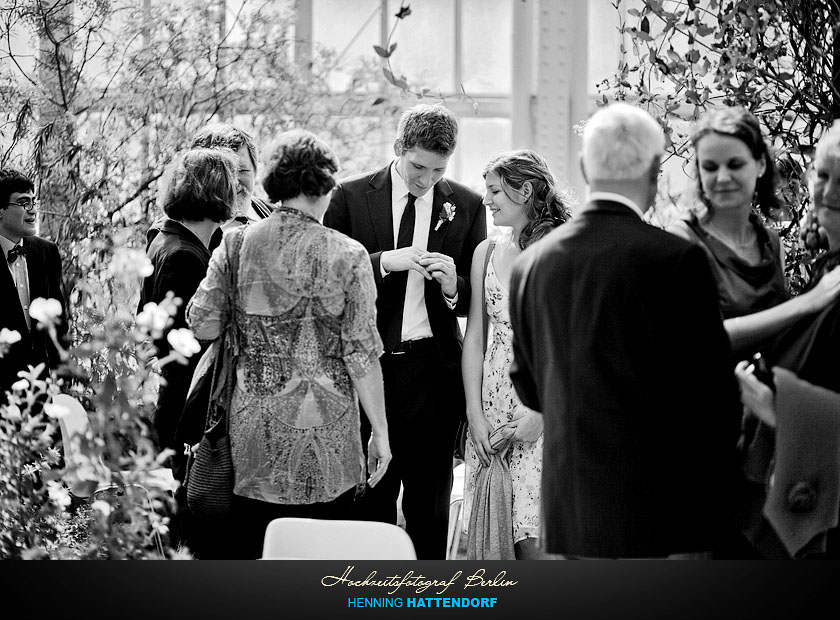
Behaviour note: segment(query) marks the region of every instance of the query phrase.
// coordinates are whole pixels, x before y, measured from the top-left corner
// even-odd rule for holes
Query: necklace
[[[713,225],[707,223],[706,228],[707,232],[731,247],[738,248],[751,248],[755,246],[757,238],[755,233],[751,226],[746,233],[747,241],[737,241],[724,233]]]

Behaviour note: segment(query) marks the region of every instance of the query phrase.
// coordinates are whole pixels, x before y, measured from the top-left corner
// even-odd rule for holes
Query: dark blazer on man
[[[472,257],[475,248],[486,236],[486,213],[480,198],[474,191],[454,181],[443,178],[434,187],[427,251],[445,254],[455,260],[458,276],[458,302],[454,311],[448,308],[437,281],[426,280],[424,298],[432,332],[441,349],[446,365],[433,389],[445,387],[449,395],[453,420],[465,417],[463,387],[460,369],[460,359],[463,339],[456,316],[466,316],[471,292],[469,276]],[[390,323],[402,320],[402,299],[405,289],[395,289],[395,279],[381,276],[380,264],[381,252],[394,249],[394,234],[391,198],[391,164],[374,173],[366,173],[342,181],[336,190],[324,219],[324,224],[345,234],[362,243],[369,252],[377,288],[377,324],[387,352],[399,343],[385,341]],[[455,205],[455,217],[435,230],[444,202]]]
[[[0,392],[7,390],[12,383],[17,380],[17,372],[30,365],[34,366],[45,362],[49,368],[54,369],[60,364],[59,354],[46,332],[37,328],[36,322],[32,320],[32,332],[28,329],[23,309],[19,302],[13,278],[6,264],[0,268],[0,294],[2,298],[0,305],[0,328],[4,327],[18,332],[21,336],[21,340],[12,346],[6,356],[0,358]],[[61,281],[62,270],[60,257],[57,245],[53,242],[33,236],[23,238],[22,243],[25,250],[29,280],[30,301],[40,297],[47,299],[52,298],[60,301],[63,311],[62,319],[57,329],[60,339],[67,333],[66,306]]]
[[[737,479],[736,452],[740,421],[740,405],[730,360],[730,346],[720,318],[716,286],[702,249],[644,222],[626,205],[604,201],[590,204],[580,215],[525,251],[515,264],[511,281],[511,316],[514,333],[514,362],[510,373],[522,402],[544,414],[545,428],[542,497],[547,552],[588,557],[651,557],[711,551],[731,505],[730,489]]]
[[[479,195],[464,186],[443,178],[434,186],[427,250],[450,256],[456,264],[458,301],[454,309],[448,308],[438,281],[425,280],[424,299],[433,338],[411,342],[412,349],[403,353],[399,349],[405,287],[399,273],[381,276],[381,252],[394,249],[391,165],[376,172],[364,174],[341,182],[333,196],[323,223],[362,243],[369,252],[377,289],[377,325],[383,340],[385,352],[381,359],[389,435],[393,458],[385,477],[354,504],[354,518],[397,523],[396,503],[402,481],[404,491],[402,505],[407,530],[413,541],[419,559],[445,559],[448,511],[452,481],[452,459],[457,421],[465,418],[465,404],[460,364],[462,338],[456,316],[466,316],[470,299],[470,269],[473,250],[486,236],[486,214]],[[455,217],[435,229],[445,202],[455,205]],[[363,416],[363,440],[370,429]]]

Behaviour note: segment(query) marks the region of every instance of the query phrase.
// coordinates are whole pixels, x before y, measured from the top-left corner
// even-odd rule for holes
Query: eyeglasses
[[[38,207],[39,203],[39,199],[27,199],[23,198],[13,202],[8,203],[9,206],[17,206],[27,211],[33,211]]]

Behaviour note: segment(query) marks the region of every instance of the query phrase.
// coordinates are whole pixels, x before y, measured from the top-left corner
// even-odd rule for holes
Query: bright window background
[[[376,62],[377,57],[372,46],[380,44],[380,30],[379,0],[354,0],[350,3],[345,0],[313,0],[313,38],[317,48],[327,48],[333,51],[335,55],[329,77],[329,85],[333,90],[343,91],[348,88],[352,75],[352,70],[364,62]]]
[[[487,94],[500,95],[509,95],[511,88],[511,62],[512,52],[511,39],[512,17],[512,4],[510,0],[461,0],[462,10],[462,31],[461,42],[462,64],[462,82],[466,91],[472,95]]]
[[[419,84],[435,92],[439,90],[445,93],[452,92],[455,80],[454,65],[455,41],[455,10],[453,0],[419,0],[410,3],[412,13],[397,26],[394,40],[399,44],[391,60],[391,65],[396,76],[405,75],[411,85]],[[389,24],[393,25],[394,14],[398,12],[401,4],[400,0],[388,0]]]

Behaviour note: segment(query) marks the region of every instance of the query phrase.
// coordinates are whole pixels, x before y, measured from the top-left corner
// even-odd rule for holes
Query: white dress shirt
[[[401,341],[413,340],[433,336],[424,299],[425,279],[418,271],[409,270],[407,282],[401,336]],[[431,221],[433,188],[423,196],[415,198],[415,221],[412,246],[426,252]],[[396,169],[396,160],[390,168],[392,186],[391,209],[392,207],[394,245],[396,246],[400,223],[408,198],[408,188]]]

